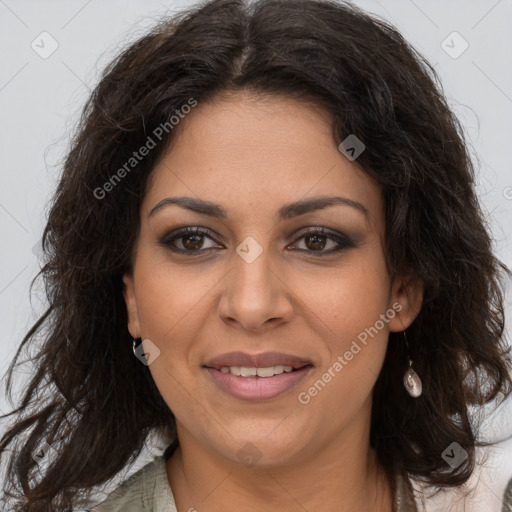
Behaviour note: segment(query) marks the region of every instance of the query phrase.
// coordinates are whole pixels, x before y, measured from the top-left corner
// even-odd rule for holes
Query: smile
[[[225,366],[220,368],[221,373],[231,373],[232,375],[246,377],[256,376],[265,378],[270,377],[281,374],[285,372],[292,372],[293,368],[291,366],[278,365],[261,368],[253,367],[241,367],[233,366],[229,367]]]
[[[312,369],[313,365],[305,365],[295,370],[291,366],[277,365],[269,367],[221,367],[220,370],[207,367],[205,368],[216,385],[223,391],[231,396],[242,400],[251,401],[259,401],[274,398],[281,395],[297,386],[306,376]]]

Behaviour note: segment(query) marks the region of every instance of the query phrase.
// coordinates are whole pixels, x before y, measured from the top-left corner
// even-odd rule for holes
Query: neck
[[[364,512],[377,509],[381,512],[393,512],[391,485],[379,464],[374,451],[369,446],[369,422],[356,419],[335,437],[321,446],[316,445],[311,449],[306,448],[291,460],[279,461],[274,464],[246,466],[223,456],[196,440],[181,424],[177,424],[180,445],[166,463],[168,477],[178,510],[188,511],[231,512],[242,510],[249,512],[258,512],[262,510],[279,510],[283,512],[292,512],[307,510],[321,510],[325,512]]]

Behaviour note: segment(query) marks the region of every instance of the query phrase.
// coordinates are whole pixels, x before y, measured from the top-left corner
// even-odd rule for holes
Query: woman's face
[[[372,390],[384,360],[389,331],[402,331],[411,323],[421,306],[421,288],[411,280],[397,278],[392,285],[386,269],[383,247],[385,225],[383,200],[378,185],[340,152],[331,134],[331,120],[325,111],[291,100],[274,97],[257,98],[240,93],[196,106],[180,123],[178,136],[155,168],[140,210],[141,227],[134,255],[133,274],[124,278],[130,333],[145,340],[145,351],[153,354],[149,369],[164,400],[176,416],[180,440],[189,439],[211,452],[236,462],[251,460],[270,465],[312,457],[336,439],[368,438]],[[237,376],[234,367],[259,368],[262,375],[283,372],[274,376]],[[169,198],[190,198],[203,212],[164,201]],[[309,201],[336,197],[345,199],[320,208]],[[204,229],[205,234],[175,234],[179,227]],[[222,356],[234,351],[246,353],[247,361]],[[249,358],[270,352],[283,353],[282,360],[271,354],[259,360]],[[319,231],[323,225],[325,233],[303,235],[309,229]],[[277,366],[302,366],[301,370],[280,367],[260,370]]]

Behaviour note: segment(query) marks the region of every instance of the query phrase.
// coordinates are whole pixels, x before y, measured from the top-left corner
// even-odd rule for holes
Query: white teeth
[[[250,368],[240,367],[239,372],[240,370],[240,376],[246,377],[251,376],[256,376],[257,372],[257,369],[255,368]]]
[[[286,372],[288,373],[293,371],[292,366],[277,365],[269,367],[262,368],[250,367],[238,367],[234,366],[230,367],[221,367],[220,370],[223,373],[230,373],[236,376],[249,377],[249,376],[270,377]]]
[[[283,373],[283,365],[278,365],[280,366],[272,367],[258,368],[257,371],[257,375],[260,377],[270,377],[276,374],[280,374]]]

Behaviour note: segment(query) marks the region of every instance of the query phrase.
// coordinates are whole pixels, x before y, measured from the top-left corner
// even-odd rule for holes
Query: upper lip
[[[209,360],[204,366],[213,368],[218,370],[223,367],[230,367],[232,366],[253,368],[251,367],[262,368],[279,365],[290,366],[295,369],[308,365],[312,365],[311,361],[303,357],[277,352],[266,352],[258,354],[252,354],[236,351],[217,356]]]

